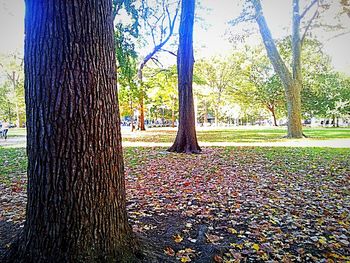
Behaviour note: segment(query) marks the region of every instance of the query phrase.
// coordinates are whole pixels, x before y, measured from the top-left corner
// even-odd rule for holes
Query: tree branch
[[[345,31],[347,32],[343,32],[333,36],[327,39],[326,42],[328,42],[333,39],[334,39],[343,35],[349,34],[350,32],[350,31]]]
[[[113,11],[112,9],[113,17],[113,22],[115,19],[122,7],[123,1],[118,0],[114,0],[113,3]]]
[[[163,49],[161,49],[161,51],[166,52],[176,57],[177,57],[177,54],[172,51]]]
[[[308,22],[308,23],[303,34],[301,39],[301,43],[303,43],[303,42],[310,27],[313,21],[318,15],[319,14],[318,9],[317,9],[311,18]]]
[[[163,65],[157,58],[153,57],[150,59],[157,65],[155,66],[162,67],[163,67]]]
[[[154,46],[153,50],[148,54],[145,57],[139,66],[138,73],[139,78],[142,82],[141,77],[142,79],[142,71],[147,62],[159,51],[162,49],[162,48],[168,41],[172,35],[174,30],[176,19],[179,11],[180,1],[178,1],[177,4],[178,4],[173,18],[172,21],[170,18],[169,22],[170,22],[168,35],[167,36],[164,40],[161,40],[159,44]]]
[[[0,65],[3,69],[6,76],[12,81],[12,76],[6,71],[5,67],[1,62]]]
[[[301,19],[299,13],[299,0],[293,0],[293,9],[292,30],[292,69],[293,79],[301,82],[302,78],[301,67],[301,44],[302,42],[300,36],[300,25]]]
[[[262,11],[261,3],[260,0],[251,0],[252,3],[255,9],[255,19],[258,24],[260,33],[268,55],[273,66],[276,72],[279,76],[281,80],[286,88],[292,81],[292,77],[290,72],[281,57],[275,43]]]
[[[319,0],[313,0],[305,9],[300,16],[300,19],[302,19],[313,6],[317,3],[319,6]]]

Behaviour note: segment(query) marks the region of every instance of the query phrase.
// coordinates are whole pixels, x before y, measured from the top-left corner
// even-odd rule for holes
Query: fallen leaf
[[[174,241],[177,243],[178,243],[182,242],[183,238],[178,234],[177,234],[173,236]]]
[[[186,256],[181,257],[180,261],[183,262],[191,262],[191,258],[190,257],[186,255]]]
[[[175,256],[175,252],[171,247],[167,247],[164,249],[164,253],[170,256]]]
[[[222,263],[223,262],[223,258],[221,256],[217,255],[216,254],[213,258],[214,262],[218,263]]]
[[[212,243],[215,243],[221,239],[219,236],[211,234],[206,234],[207,240]]]
[[[232,228],[228,228],[228,231],[233,234],[237,234],[238,233],[236,229]]]
[[[252,246],[253,249],[257,251],[261,248],[260,247],[258,244],[254,243]]]

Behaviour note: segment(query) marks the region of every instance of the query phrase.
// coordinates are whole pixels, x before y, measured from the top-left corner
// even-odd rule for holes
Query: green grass
[[[282,171],[286,169],[298,171],[303,173],[307,173],[313,170],[327,169],[327,173],[333,174],[337,171],[349,169],[350,162],[350,150],[346,148],[317,148],[287,147],[283,148],[279,147],[271,148],[260,148],[255,148],[256,153],[264,157],[267,161],[271,162],[271,169]]]
[[[0,183],[4,183],[7,184],[12,182],[10,181],[14,181],[19,180],[21,174],[25,173],[26,172],[27,164],[26,153],[25,148],[10,148],[0,147]]]
[[[8,137],[26,136],[26,128],[10,128],[8,132]]]
[[[257,128],[253,127],[246,128],[244,127],[234,127],[236,128],[206,129],[198,129],[197,134],[198,140],[204,142],[256,142],[279,141],[287,140],[283,138],[286,134],[286,127]],[[155,129],[150,129],[143,132],[129,133],[123,133],[123,141],[134,142],[149,142],[170,143],[174,141],[176,134],[176,130],[172,129],[161,129],[153,128]],[[305,135],[310,139],[324,140],[329,139],[350,138],[350,128],[304,128]],[[25,136],[26,134],[26,128],[9,128],[8,137]]]
[[[257,142],[280,141],[287,140],[283,137],[286,135],[286,127],[268,128],[246,128],[240,127],[237,128],[213,129],[197,130],[197,139],[202,142]],[[129,133],[123,135],[123,141],[134,142],[151,142],[170,143],[174,141],[176,134],[176,130],[155,129],[151,129],[144,132],[138,132],[133,134]],[[350,128],[304,128],[305,135],[310,139],[316,139],[321,140],[345,138],[350,138]]]

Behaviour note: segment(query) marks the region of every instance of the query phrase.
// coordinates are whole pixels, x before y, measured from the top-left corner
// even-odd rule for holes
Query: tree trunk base
[[[199,154],[203,151],[201,149],[198,145],[196,146],[182,145],[180,145],[175,142],[171,147],[166,150],[169,152],[183,153],[190,154]]]
[[[60,262],[69,263],[83,263],[87,262],[96,263],[135,263],[142,262],[145,258],[142,247],[143,247],[139,240],[134,237],[134,233],[128,241],[128,244],[123,244],[114,251],[108,255],[102,251],[89,253],[83,249],[77,250],[73,256],[71,252],[63,253],[61,252],[66,250],[62,248],[62,251],[51,251],[47,253],[41,249],[36,247],[31,247],[29,243],[25,241],[25,238],[21,232],[16,241],[14,242],[6,253],[4,259],[3,263],[62,263]]]
[[[295,137],[287,135],[286,135],[281,138],[288,139],[297,139],[310,138],[307,136],[303,133],[302,132],[302,137]]]

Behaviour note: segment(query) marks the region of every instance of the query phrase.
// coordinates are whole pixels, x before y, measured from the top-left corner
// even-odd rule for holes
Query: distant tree
[[[25,114],[24,91],[24,82],[23,61],[23,57],[19,54],[15,53],[13,54],[0,56],[0,71],[5,78],[5,82],[0,89],[0,96],[3,103],[0,104],[0,109],[1,115],[5,117],[8,121],[12,122],[12,118],[14,118],[17,127],[21,127],[25,121]]]
[[[287,137],[292,138],[299,138],[303,137],[301,118],[301,92],[303,84],[302,71],[302,63],[301,58],[303,41],[307,35],[312,24],[319,15],[320,14],[321,4],[320,0],[313,0],[308,2],[304,9],[300,12],[299,0],[293,0],[292,7],[292,31],[291,29],[292,49],[291,70],[282,58],[280,52],[277,47],[276,42],[271,33],[262,10],[261,1],[259,0],[246,0],[247,5],[241,16],[235,20],[236,23],[242,21],[255,20],[257,24],[269,58],[273,66],[275,71],[279,77],[284,88],[286,97],[288,117],[288,133]],[[312,11],[314,13],[309,17],[306,15]],[[307,23],[302,23],[304,19]]]
[[[313,97],[318,101],[312,106],[308,106],[312,109],[313,116],[324,117],[333,119],[333,125],[338,126],[337,120],[341,117],[348,117],[350,113],[350,78],[343,75],[337,72],[333,71],[329,71],[327,72],[323,72],[317,75],[318,79],[317,88],[312,90]]]
[[[193,67],[194,63],[193,44],[193,31],[195,8],[195,0],[182,0],[179,34],[179,45],[177,57],[178,81],[179,107],[179,125],[177,135],[174,144],[167,150],[172,152],[199,153],[201,150],[197,141],[195,125],[195,117],[193,95]]]
[[[173,1],[163,0],[150,1],[146,0],[147,1],[142,1],[141,9],[142,19],[144,22],[144,27],[148,32],[151,38],[152,43],[150,44],[151,48],[141,60],[139,64],[137,73],[140,87],[139,96],[139,110],[140,114],[139,119],[139,130],[145,130],[145,109],[144,104],[145,92],[143,80],[143,70],[147,63],[151,60],[158,64],[160,64],[158,60],[155,56],[159,51],[164,51],[164,46],[168,43],[170,39],[173,34],[178,13],[180,4],[179,0],[174,3]],[[171,14],[170,7],[175,4],[175,9],[174,14]]]
[[[201,60],[197,62],[195,66],[195,70],[196,76],[201,78],[202,82],[201,85],[205,85],[209,88],[209,92],[204,100],[204,107],[206,107],[207,103],[210,103],[213,108],[215,120],[215,125],[218,126],[220,115],[220,108],[225,104],[224,101],[225,95],[232,84],[236,77],[237,70],[236,68],[238,64],[232,63],[232,58],[224,58],[214,57],[207,60]]]
[[[12,247],[11,262],[138,262],[135,257],[136,243],[127,220],[123,161],[118,104],[116,89],[116,65],[113,35],[112,2],[108,0],[96,1],[76,1],[73,5],[61,0],[48,0],[46,1],[26,1],[25,40],[25,84],[27,111],[28,195],[26,219],[22,234],[18,242]]]
[[[171,116],[169,116],[172,121],[172,127],[175,127],[175,121],[177,112],[178,100],[177,81],[177,77],[176,66],[171,66],[164,69],[149,69],[144,73],[147,77],[147,85],[149,86],[149,90],[148,95],[150,100],[149,104],[152,106],[149,108],[153,109],[154,113],[158,113],[163,115],[167,115],[165,111],[167,109],[171,111]]]
[[[253,86],[248,94],[246,92],[245,96],[250,97],[252,102],[256,105],[260,105],[269,111],[273,119],[273,125],[278,127],[277,118],[278,114],[284,112],[284,103],[285,105],[284,91],[281,82],[279,78],[274,71],[265,52],[262,49],[264,48],[260,46],[256,48],[245,52],[247,57],[245,65],[244,74],[248,79],[248,80]]]
[[[135,128],[133,119],[136,99],[139,97],[136,77],[137,71],[137,62],[138,56],[136,51],[135,44],[139,36],[139,13],[136,4],[136,0],[113,0],[113,12],[115,28],[114,29],[114,34],[116,50],[116,55],[119,90],[119,105],[122,116],[130,115],[131,125],[130,124],[132,132]]]

